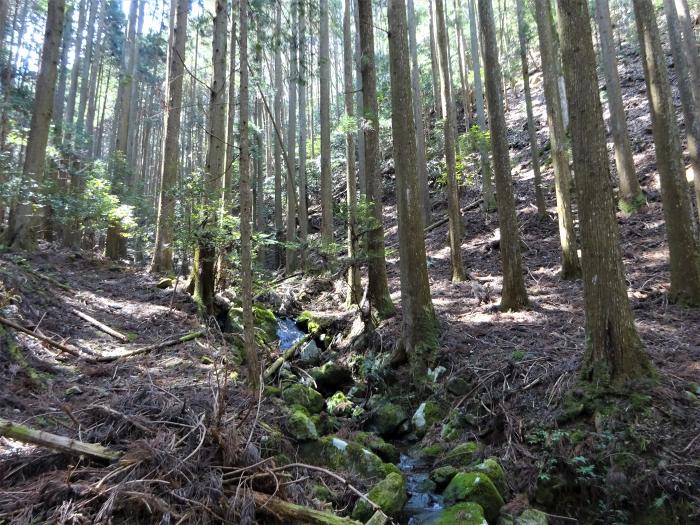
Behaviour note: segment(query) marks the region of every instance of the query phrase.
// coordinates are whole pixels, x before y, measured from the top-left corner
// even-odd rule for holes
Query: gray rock
[[[300,352],[300,360],[303,365],[315,365],[319,363],[321,354],[321,350],[320,349],[314,340],[310,340],[303,346]]]

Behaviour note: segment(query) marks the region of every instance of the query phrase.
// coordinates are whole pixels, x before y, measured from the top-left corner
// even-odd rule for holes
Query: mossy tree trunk
[[[656,154],[656,162],[660,180],[670,259],[670,279],[671,283],[670,300],[679,304],[700,305],[700,264],[698,260],[698,249],[694,234],[690,203],[682,160],[680,139],[671,94],[669,78],[653,5],[651,0],[633,0],[635,14],[645,75]]]
[[[601,386],[650,374],[652,369],[636,330],[628,299],[614,205],[611,198],[612,188],[607,152],[602,109],[599,96],[595,54],[586,0],[559,0],[561,43],[567,92],[571,101],[570,112],[574,167],[577,175],[577,186],[583,253],[583,277],[586,320],[586,350],[582,367],[583,378]]]
[[[546,101],[547,117],[550,136],[552,162],[554,166],[555,187],[561,249],[561,276],[565,279],[574,279],[580,276],[581,270],[577,252],[577,245],[571,199],[572,175],[569,166],[566,141],[566,134],[558,78],[558,56],[556,52],[555,39],[550,0],[534,0],[543,73],[544,92]]]
[[[522,272],[519,231],[513,194],[511,170],[507,138],[507,127],[501,89],[502,81],[496,41],[496,31],[491,0],[479,0],[478,5],[485,69],[485,82],[496,186],[500,232],[500,250],[502,258],[503,278],[501,309],[505,311],[522,309],[528,302]]]
[[[428,368],[433,365],[438,342],[438,324],[431,300],[430,289],[427,269],[422,216],[419,212],[421,205],[419,189],[414,121],[412,110],[413,106],[406,24],[406,11],[405,0],[390,0],[388,9],[393,148],[402,153],[395,156],[397,196],[401,285],[402,327],[403,343],[411,364],[414,379],[420,381],[424,379]]]
[[[383,192],[382,178],[379,168],[379,126],[374,53],[374,26],[371,0],[359,0],[358,4],[361,51],[361,70],[363,90],[363,107],[365,150],[366,196],[371,206],[371,214],[372,225],[368,234],[367,248],[368,252],[368,297],[372,306],[376,308],[381,317],[389,317],[395,312],[390,296],[386,271],[382,200]]]

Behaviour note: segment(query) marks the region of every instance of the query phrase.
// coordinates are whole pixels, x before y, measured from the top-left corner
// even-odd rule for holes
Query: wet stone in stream
[[[429,479],[430,466],[423,461],[417,460],[405,454],[401,454],[398,467],[405,476],[407,481],[408,500],[399,518],[402,525],[429,525],[438,519],[443,508],[442,496],[430,491],[429,487],[431,483]]]

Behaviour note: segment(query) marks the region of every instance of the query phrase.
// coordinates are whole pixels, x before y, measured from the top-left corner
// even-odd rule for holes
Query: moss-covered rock
[[[437,491],[442,491],[449,484],[452,479],[458,472],[456,468],[450,465],[445,465],[432,470],[430,474],[430,479],[435,483]]]
[[[392,444],[385,441],[385,440],[373,433],[367,432],[357,432],[352,435],[352,439],[356,442],[364,446],[379,456],[383,461],[391,463],[398,463],[400,459],[400,454],[397,448]]]
[[[352,382],[352,375],[349,369],[338,364],[332,361],[329,361],[321,366],[313,368],[309,371],[315,382],[319,391],[326,395],[330,395],[351,384]]]
[[[277,319],[274,313],[270,309],[258,304],[253,305],[254,321],[256,332],[256,336],[267,343],[274,342],[277,338]],[[238,306],[234,306],[228,312],[227,321],[225,325],[225,331],[233,333],[242,333],[242,307]]]
[[[318,433],[315,425],[311,418],[303,411],[298,409],[293,411],[287,420],[287,433],[293,438],[298,441],[312,441],[318,439]]]
[[[404,477],[400,474],[395,473],[391,473],[368,492],[368,499],[377,505],[388,515],[394,517],[399,513],[407,501],[406,484]],[[374,513],[373,507],[364,499],[359,499],[354,508],[352,515],[353,519],[365,522],[371,518]]]
[[[319,314],[309,311],[302,311],[296,319],[297,325],[300,329],[312,334],[318,334],[323,329],[329,325],[329,321]]]
[[[295,383],[285,388],[282,392],[282,398],[288,405],[299,405],[304,407],[311,413],[318,413],[322,411],[324,407],[324,398],[320,393],[313,389],[298,383]]]
[[[484,517],[483,510],[479,504],[472,502],[463,502],[449,507],[443,510],[437,520],[433,522],[433,525],[488,525]]]
[[[354,407],[354,403],[342,392],[336,392],[335,394],[326,400],[327,411],[331,414],[337,416],[350,416]]]
[[[494,485],[487,475],[479,472],[459,472],[453,478],[443,493],[444,501],[448,504],[464,501],[469,501],[477,503],[483,508],[486,519],[490,522],[497,519],[500,509],[505,504],[503,499]]]
[[[439,421],[444,415],[440,405],[434,401],[430,400],[421,403],[415,412],[412,418],[413,427],[417,436],[422,437],[432,425]]]
[[[416,456],[421,459],[427,462],[432,462],[436,460],[442,455],[444,450],[443,445],[439,443],[434,443],[436,444],[429,445],[422,448],[417,452]]]
[[[487,475],[499,491],[500,494],[505,498],[509,491],[505,473],[499,462],[494,458],[488,458],[480,463],[470,467],[470,470],[477,472],[481,472]]]
[[[480,450],[480,445],[476,442],[465,442],[451,449],[441,458],[440,463],[450,465],[457,467],[463,467],[473,464],[477,459],[478,454]]]
[[[317,442],[302,444],[301,453],[305,461],[312,464],[332,469],[349,471],[366,479],[377,481],[382,479],[392,472],[399,472],[398,468],[390,463],[384,463],[380,457],[366,448],[356,443],[332,436],[321,437]]]
[[[544,512],[534,509],[527,509],[519,515],[514,521],[514,525],[548,525],[548,520],[547,516]]]
[[[387,401],[383,401],[378,404],[374,410],[373,416],[371,420],[371,425],[378,434],[383,437],[389,437],[404,434],[408,431],[408,417],[405,411],[401,406]]]

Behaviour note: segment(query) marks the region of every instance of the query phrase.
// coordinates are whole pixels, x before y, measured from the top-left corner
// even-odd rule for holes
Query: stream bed
[[[429,491],[425,486],[429,479],[430,467],[426,462],[416,459],[402,453],[398,465],[397,465],[406,478],[408,496],[408,500],[401,513],[399,520],[402,525],[429,525],[437,520],[443,507],[442,496]]]
[[[277,318],[277,329],[276,333],[279,340],[279,348],[281,352],[290,348],[298,341],[303,338],[306,334],[301,330],[298,327],[295,320],[291,318]]]

